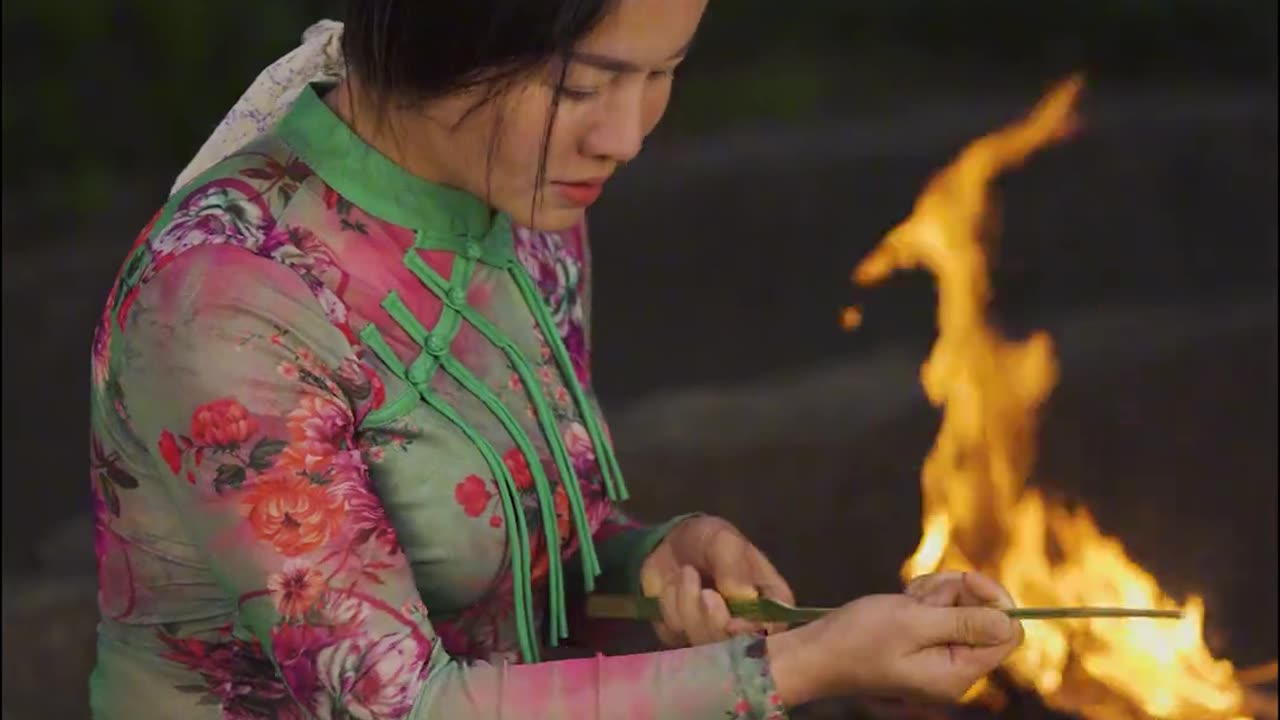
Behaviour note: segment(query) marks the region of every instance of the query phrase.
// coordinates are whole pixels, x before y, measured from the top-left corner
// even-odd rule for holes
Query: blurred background
[[[1004,232],[996,259],[996,311],[1010,333],[1046,327],[1056,339],[1065,375],[1047,411],[1035,484],[1067,502],[1086,507],[1175,598],[1194,591],[1207,598],[1207,633],[1213,650],[1245,666],[1277,657],[1277,590],[1277,4],[1272,0],[806,0],[714,1],[694,54],[683,68],[668,119],[593,211],[596,375],[641,517],[697,508],[726,515],[766,547],[806,603],[829,603],[896,587],[898,567],[920,537],[920,466],[938,424],[918,389],[917,371],[931,340],[934,298],[928,277],[906,277],[871,293],[850,287],[848,271],[907,212],[925,180],[967,141],[1023,113],[1052,82],[1078,69],[1087,73],[1084,133],[1000,182]],[[157,0],[7,0],[3,5],[3,644],[3,718],[83,718],[96,615],[84,436],[90,333],[114,273],[136,233],[159,206],[176,174],[257,72],[296,45],[307,24],[337,14],[337,2],[165,2]],[[838,310],[861,302],[867,321],[855,334],[840,331]]]

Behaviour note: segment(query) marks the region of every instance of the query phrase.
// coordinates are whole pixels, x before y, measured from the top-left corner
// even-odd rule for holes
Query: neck
[[[425,110],[404,110],[392,103],[386,103],[386,107],[379,107],[353,78],[347,78],[324,96],[325,104],[366,143],[408,172],[426,181],[451,188],[469,191],[441,161],[456,152],[456,139],[452,138],[449,126]]]

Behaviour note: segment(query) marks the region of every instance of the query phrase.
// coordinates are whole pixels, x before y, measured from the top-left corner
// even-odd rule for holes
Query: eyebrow
[[[621,73],[642,71],[642,67],[630,61],[606,55],[581,52],[575,52],[570,55],[570,61],[587,65],[602,70]],[[670,56],[667,60],[668,62],[685,57],[691,49],[695,40],[691,39],[685,45]]]

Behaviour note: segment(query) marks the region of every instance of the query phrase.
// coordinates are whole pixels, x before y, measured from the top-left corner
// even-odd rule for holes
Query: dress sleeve
[[[154,459],[167,501],[207,560],[210,571],[237,606],[235,633],[256,639],[271,663],[243,687],[283,717],[353,717],[385,720],[440,718],[756,718],[778,713],[763,638],[747,638],[671,652],[521,665],[464,664],[451,659],[439,641],[355,442],[349,388],[353,381],[352,348],[298,275],[288,268],[227,245],[193,248],[172,260],[136,293],[120,340],[124,355],[121,379],[131,425]]]

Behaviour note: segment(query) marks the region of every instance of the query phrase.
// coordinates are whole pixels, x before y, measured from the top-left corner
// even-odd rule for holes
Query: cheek
[[[671,83],[662,83],[646,92],[642,109],[642,117],[646,135],[653,130],[663,117],[668,106],[671,95]]]
[[[522,187],[533,183],[537,170],[539,157],[546,134],[547,110],[545,104],[534,100],[508,106],[498,126],[499,142],[494,160],[501,167],[505,181]],[[552,137],[552,152],[555,152],[555,137]]]

